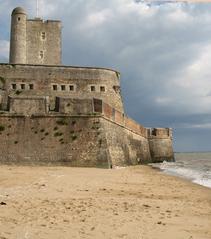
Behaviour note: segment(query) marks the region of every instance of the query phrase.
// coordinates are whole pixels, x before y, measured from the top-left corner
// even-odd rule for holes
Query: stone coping
[[[47,65],[31,64],[14,64],[4,63],[0,63],[0,66],[13,66],[11,67],[16,66],[25,67],[29,66],[29,67],[46,68],[58,68],[63,69],[61,68],[68,69],[79,69],[96,70],[104,70],[117,73],[119,76],[120,74],[120,72],[116,70],[108,68],[99,67],[83,66],[75,66],[59,65]]]

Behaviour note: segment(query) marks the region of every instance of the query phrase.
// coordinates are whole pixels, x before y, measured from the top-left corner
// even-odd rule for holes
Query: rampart
[[[4,163],[29,164],[41,164],[79,166],[104,167],[108,168],[111,167],[142,164],[145,163],[154,162],[158,159],[157,155],[166,159],[171,160],[173,155],[166,155],[166,151],[163,151],[158,147],[150,148],[148,130],[112,107],[106,103],[99,99],[78,99],[58,98],[57,111],[49,112],[40,111],[33,114],[27,114],[21,111],[18,103],[12,105],[12,109],[7,112],[1,112],[0,117],[0,137],[1,141],[0,150],[1,151],[0,162]],[[42,98],[35,98],[36,106],[40,109],[44,109],[48,101]],[[168,135],[163,133],[162,138],[167,143],[165,148],[169,147],[168,152],[172,150],[171,139]],[[70,107],[71,111],[66,111],[64,107]],[[165,132],[165,129],[160,129],[156,132]],[[79,112],[76,108],[82,105]],[[18,100],[10,98],[12,102]],[[26,99],[20,97],[19,101]],[[161,150],[160,152],[156,152],[156,150]],[[157,140],[156,136],[153,137]]]
[[[0,64],[0,91],[2,97],[1,106],[3,110],[7,110],[8,100],[8,96],[24,96],[22,97],[40,96],[44,97],[49,95],[49,100],[50,110],[55,110],[55,97],[65,97],[83,99],[88,99],[97,98],[101,99],[105,102],[121,112],[124,112],[122,100],[120,92],[120,84],[119,73],[110,69],[86,67],[49,66],[39,65],[22,65]]]

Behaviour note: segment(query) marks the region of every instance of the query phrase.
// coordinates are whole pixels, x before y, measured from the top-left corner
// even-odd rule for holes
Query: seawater
[[[197,153],[193,152],[195,153],[175,153],[175,162],[165,162],[158,164],[152,164],[153,167],[161,169],[163,172],[171,175],[178,176],[185,178],[197,184],[203,185],[203,186],[211,188],[211,152],[201,152]]]

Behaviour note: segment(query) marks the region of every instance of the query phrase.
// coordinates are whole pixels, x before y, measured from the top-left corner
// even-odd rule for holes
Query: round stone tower
[[[11,20],[11,27],[10,46],[10,56],[9,63],[14,64],[26,64],[26,29],[27,19],[27,15],[24,9],[20,7],[18,7],[13,10]]]

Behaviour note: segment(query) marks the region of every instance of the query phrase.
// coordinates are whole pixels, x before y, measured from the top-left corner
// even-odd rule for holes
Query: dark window
[[[56,91],[57,89],[57,85],[53,85],[53,90]]]
[[[66,87],[65,85],[61,85],[61,90],[64,91],[65,91]]]
[[[19,21],[22,19],[19,17],[16,19]]]
[[[44,57],[44,52],[42,51],[40,51],[40,58],[43,59]]]
[[[29,84],[29,88],[30,90],[34,89],[34,85],[33,84]]]
[[[95,86],[91,86],[91,90],[92,92],[95,91]]]
[[[101,92],[105,92],[105,86],[100,86],[100,90]]]
[[[74,91],[74,85],[70,85],[69,88],[70,91]]]
[[[13,90],[17,89],[17,85],[16,84],[12,84],[12,88]]]
[[[41,35],[42,40],[45,40],[46,36],[46,33],[44,32],[42,32]]]
[[[21,89],[24,90],[25,88],[25,84],[21,84]]]

